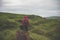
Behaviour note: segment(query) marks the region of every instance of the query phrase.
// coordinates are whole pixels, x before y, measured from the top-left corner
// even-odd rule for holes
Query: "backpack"
[[[28,26],[28,20],[24,20],[24,26]]]

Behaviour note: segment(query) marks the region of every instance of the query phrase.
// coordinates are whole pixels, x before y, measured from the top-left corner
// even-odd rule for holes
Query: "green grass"
[[[60,33],[60,30],[59,32],[60,28],[60,20],[58,19],[45,19],[39,16],[35,15],[26,15],[29,17],[30,23],[29,32],[30,30],[29,34],[30,32],[30,37],[34,40],[58,40],[60,36],[59,37]],[[21,23],[22,25],[21,21],[25,15],[20,14],[6,13],[1,13],[0,11],[0,40],[16,40],[16,31],[18,30],[19,31],[20,30],[19,26],[20,26]]]
[[[52,40],[50,39],[49,38],[42,35],[39,35],[35,33],[30,33],[30,37],[31,36],[33,40]]]

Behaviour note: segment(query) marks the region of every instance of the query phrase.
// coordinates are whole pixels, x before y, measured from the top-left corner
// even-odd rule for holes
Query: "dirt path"
[[[16,40],[31,40],[29,35],[27,34],[29,33],[25,34],[24,32],[18,32],[15,34],[17,34],[16,36]]]

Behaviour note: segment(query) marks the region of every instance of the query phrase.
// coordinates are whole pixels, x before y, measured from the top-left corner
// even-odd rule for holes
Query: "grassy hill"
[[[34,40],[60,40],[60,20],[54,19],[46,19],[36,15],[26,15],[28,16],[30,21],[30,25],[29,29],[30,37]],[[21,23],[21,21],[25,15],[21,14],[17,14],[9,13],[4,13],[0,12],[0,40],[16,40],[16,31],[21,29],[19,27]]]
[[[60,16],[52,16],[50,17],[45,17],[48,19],[60,19]]]

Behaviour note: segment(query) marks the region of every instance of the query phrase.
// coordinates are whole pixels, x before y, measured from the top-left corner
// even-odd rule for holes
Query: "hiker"
[[[26,32],[28,32],[29,22],[28,16],[24,16],[24,20],[23,18],[22,23],[24,27]]]
[[[20,30],[17,31],[17,40],[20,40],[21,37],[19,36],[23,35],[23,32],[26,38],[26,40],[29,40],[29,35],[28,28],[30,24],[29,25],[29,21],[28,16],[24,16],[23,20],[21,20],[22,25],[21,23],[20,26]],[[19,39],[19,37],[20,37],[20,38]]]
[[[27,39],[28,40],[29,40],[29,35],[28,30],[29,24],[30,26],[28,16],[24,16],[24,19],[22,21],[23,26],[25,30],[23,31],[25,31],[25,35]]]

